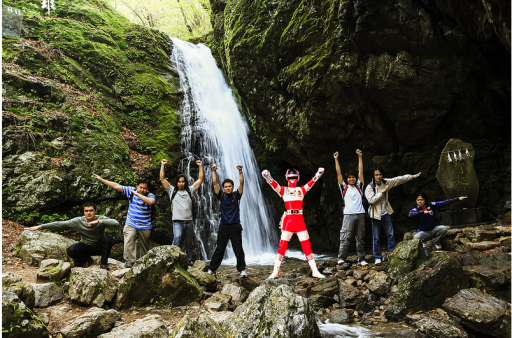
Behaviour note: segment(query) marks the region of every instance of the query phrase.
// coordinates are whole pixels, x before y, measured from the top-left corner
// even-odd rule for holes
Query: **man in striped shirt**
[[[149,249],[149,243],[151,231],[151,210],[150,206],[154,204],[156,199],[154,194],[148,192],[148,181],[144,179],[138,179],[136,187],[121,186],[117,183],[105,180],[95,174],[92,176],[102,183],[121,192],[127,197],[130,202],[125,226],[123,230],[124,238],[124,250],[125,268],[131,268],[136,260],[136,236],[139,235],[140,255],[141,257],[145,255]]]

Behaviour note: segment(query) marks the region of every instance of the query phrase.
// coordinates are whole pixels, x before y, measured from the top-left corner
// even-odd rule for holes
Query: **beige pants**
[[[149,243],[150,239],[151,229],[145,230],[138,230],[134,228],[129,225],[125,225],[123,230],[124,238],[124,258],[126,263],[135,263],[136,259],[136,251],[137,247],[136,242],[137,233],[139,238],[140,252],[140,257],[144,256],[148,252],[149,248]]]

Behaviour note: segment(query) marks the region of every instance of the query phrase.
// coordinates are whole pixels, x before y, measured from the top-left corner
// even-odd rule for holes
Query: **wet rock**
[[[360,302],[361,300],[360,298],[362,294],[361,293],[357,288],[351,285],[344,282],[339,282],[339,289],[340,307],[345,307],[348,305],[354,305]]]
[[[361,302],[356,305],[356,310],[364,313],[369,312],[374,310],[378,307],[377,302],[372,300],[373,301]]]
[[[502,236],[499,241],[501,245],[509,249],[511,249],[511,236]]]
[[[127,274],[120,280],[118,292],[114,305],[115,309],[125,308],[137,303],[141,305],[145,305],[149,304],[151,299],[157,297],[167,304],[171,303],[175,306],[185,305],[191,302],[200,300],[202,296],[202,291],[198,283],[187,272],[188,263],[185,255],[177,246],[160,246],[152,249],[144,256],[138,259],[135,264]]]
[[[98,338],[144,338],[148,337],[155,338],[168,338],[167,329],[164,321],[162,317],[158,315],[150,315],[141,319],[137,319],[132,322],[114,328],[111,332],[103,334],[98,336]]]
[[[505,266],[502,268],[491,267],[488,265],[479,265],[473,266],[466,267],[465,271],[469,274],[472,281],[472,285],[478,286],[479,288],[482,287],[487,291],[491,290],[508,289],[510,288],[511,274],[510,266]]]
[[[72,322],[61,329],[61,332],[65,338],[94,338],[101,334],[106,332],[113,328],[116,321],[121,320],[121,314],[113,309],[106,311],[102,309],[94,309],[94,311],[81,316],[77,318]]]
[[[235,302],[243,302],[247,299],[248,295],[248,293],[246,289],[242,287],[232,284],[225,284],[221,292],[222,294],[231,296],[231,300]]]
[[[34,266],[38,266],[41,261],[51,258],[68,262],[72,260],[67,255],[66,249],[70,246],[77,242],[57,234],[38,231],[24,231],[19,238],[19,245],[21,248],[18,255],[28,264]]]
[[[444,317],[430,312],[426,313],[407,315],[404,320],[410,325],[429,337],[436,338],[467,338],[468,335],[459,322],[449,317]]]
[[[192,319],[187,315],[182,318],[182,319],[176,326],[171,334],[170,338],[228,338],[228,336],[219,325],[212,319],[205,315],[201,315],[193,319]]]
[[[427,336],[423,334],[410,329],[392,329],[390,333],[388,334],[384,334],[383,337],[396,338],[428,338]]]
[[[365,277],[369,272],[370,271],[362,270],[354,270],[352,275],[355,279],[359,280],[363,280]]]
[[[54,283],[50,283],[38,284],[30,283],[34,291],[35,307],[46,307],[58,302],[64,298],[64,293],[62,287]]]
[[[497,233],[495,230],[491,230],[485,229],[478,227],[475,227],[471,228],[466,228],[464,231],[466,237],[473,243],[478,242],[488,241],[493,239],[497,237]]]
[[[351,265],[351,264],[346,262],[340,265],[336,265],[336,270],[340,271],[349,269]]]
[[[327,267],[323,270],[323,274],[327,275],[326,276],[330,275],[335,272],[335,268],[333,267]]]
[[[2,274],[2,287],[8,287],[12,284],[17,283],[22,281],[22,277],[18,275],[16,275],[10,272],[8,272]]]
[[[35,292],[33,286],[29,283],[20,282],[12,284],[7,288],[4,289],[6,290],[13,293],[17,295],[20,300],[24,302],[27,307],[31,309],[35,307]]]
[[[412,240],[400,242],[390,256],[390,260],[386,267],[386,272],[393,277],[403,276],[419,267],[422,263],[426,261],[427,257],[425,253],[420,239],[412,239]]]
[[[507,302],[484,294],[480,291],[475,289],[462,290],[453,297],[446,300],[443,305],[444,309],[451,314],[461,318],[462,324],[480,333],[490,334],[497,337],[510,337],[511,333],[511,305]]]
[[[235,338],[256,337],[296,337],[311,338],[320,336],[313,308],[308,299],[296,295],[290,286],[286,285],[281,285],[276,288],[266,285],[261,285],[252,292],[246,302],[237,308],[235,312],[227,318],[223,325],[225,332]]]
[[[313,295],[309,297],[308,298],[308,299],[313,307],[315,311],[316,311],[322,308],[327,308],[336,302],[333,298],[332,298],[320,295]]]
[[[209,298],[205,301],[204,306],[207,309],[213,311],[224,311],[228,310],[229,306],[229,302],[231,301],[231,297],[230,295],[226,295],[220,292],[217,292],[214,294]]]
[[[339,289],[338,280],[335,276],[330,276],[320,280],[318,284],[312,288],[311,289],[311,294],[316,295],[321,295],[327,297],[334,297],[335,294],[339,293]]]
[[[331,312],[330,316],[329,317],[329,322],[332,323],[340,324],[344,324],[352,322],[353,318],[352,317],[352,312],[347,310],[348,309],[342,309],[340,310]]]
[[[35,338],[50,337],[47,327],[38,315],[27,307],[15,294],[7,291],[2,291],[2,330],[5,330],[9,333],[2,336],[9,337],[26,337]]]
[[[500,243],[499,242],[491,241],[484,241],[482,242],[473,243],[471,242],[466,242],[465,246],[466,246],[467,249],[473,250],[477,250],[481,251],[493,249],[500,245]]]
[[[374,279],[372,279],[368,284],[367,286],[369,290],[370,290],[378,295],[383,296],[390,292],[390,285],[387,283],[380,280]]]
[[[106,270],[102,269],[80,268],[72,268],[69,280],[69,297],[73,300],[86,305],[94,305],[101,308],[105,302],[110,302],[116,294],[117,290],[117,282],[110,276]]]
[[[203,265],[199,263],[195,263],[195,265],[199,266],[201,269],[196,268],[193,266],[191,267],[189,266],[187,271],[191,277],[192,276],[195,279],[200,286],[204,287],[206,291],[216,291],[217,287],[217,278],[213,275],[211,275],[206,272],[202,270]],[[202,262],[200,261],[195,261],[198,262]]]
[[[256,278],[250,276],[246,278],[239,278],[238,280],[238,284],[243,287],[249,292],[251,292],[257,287],[263,284],[264,282]]]
[[[61,260],[51,259],[47,259],[42,261],[41,261],[37,276],[37,280],[46,280],[51,279],[49,280],[59,281],[66,277],[70,273],[71,266],[69,262],[65,262]]]
[[[449,255],[445,252],[435,252],[429,260],[424,263],[416,270],[410,273],[399,281],[397,292],[392,295],[392,304],[405,311],[398,311],[394,310],[391,312],[386,311],[386,319],[395,320],[397,314],[404,315],[408,313],[431,309],[442,305],[445,299],[451,297],[461,290],[469,287],[469,278],[463,269],[458,259]]]

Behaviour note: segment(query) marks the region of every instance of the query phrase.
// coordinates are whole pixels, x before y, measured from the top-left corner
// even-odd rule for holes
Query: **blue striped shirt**
[[[129,206],[127,218],[125,223],[138,230],[146,230],[151,229],[151,213],[150,208],[146,205],[144,201],[138,197],[139,196],[134,195],[132,201]],[[123,193],[127,196],[128,200],[132,192],[131,191],[137,188],[133,187],[122,186]],[[148,193],[147,197],[151,199],[155,200],[155,195],[151,193]]]

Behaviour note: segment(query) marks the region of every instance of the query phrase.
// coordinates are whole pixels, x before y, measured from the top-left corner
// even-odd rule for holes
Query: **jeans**
[[[140,257],[144,256],[149,250],[150,237],[151,233],[151,229],[145,230],[138,230],[127,224],[126,224],[123,230],[124,238],[124,256],[125,262],[131,264],[136,262],[136,248],[137,250],[136,239],[138,234],[138,243],[140,247]]]
[[[373,246],[373,251],[375,259],[382,259],[382,249],[380,245],[380,236],[381,228],[383,227],[386,234],[388,251],[393,252],[395,248],[394,230],[390,214],[382,215],[381,220],[371,218],[372,224]]]
[[[88,245],[82,242],[78,242],[74,244],[67,248],[67,252],[68,256],[72,258],[75,262],[77,266],[82,266],[84,263],[89,261],[93,255],[101,255],[101,264],[106,265],[108,262],[112,246],[112,237],[108,235],[104,235],[104,236],[92,245]]]
[[[195,237],[193,226],[193,220],[174,220],[173,223],[173,232],[174,236],[172,244],[173,245],[180,247],[181,237],[184,231],[185,234],[186,250],[187,259],[189,264],[192,264],[192,259],[193,243],[194,235]]]
[[[441,240],[446,236],[447,230],[446,226],[442,225],[438,225],[433,229],[429,231],[419,231],[414,237],[414,238],[418,238],[424,242],[425,242],[432,239],[433,243],[436,245],[441,245]]]
[[[215,251],[211,260],[209,269],[215,272],[221,264],[228,242],[230,240],[237,260],[237,270],[240,272],[246,268],[245,257],[242,245],[242,232],[241,227],[237,227],[238,223],[236,224],[220,224],[217,241],[217,245]]]
[[[350,214],[344,216],[342,228],[340,231],[340,243],[338,259],[346,260],[351,240],[355,233],[356,246],[356,250],[358,255],[358,261],[365,261],[365,242],[364,244],[365,229],[364,214]]]

